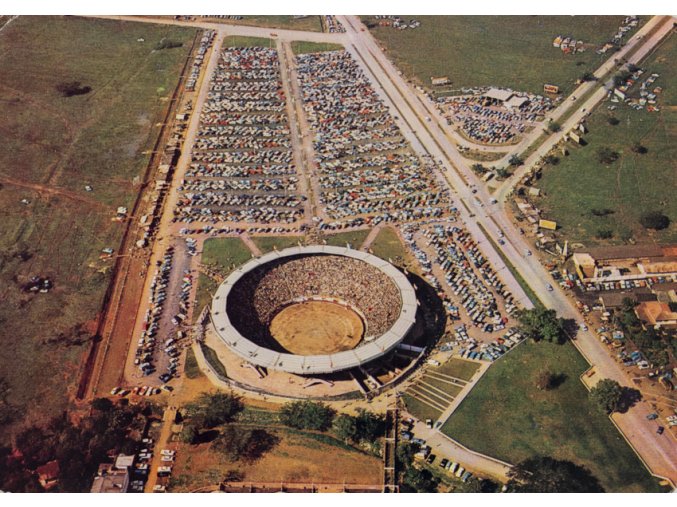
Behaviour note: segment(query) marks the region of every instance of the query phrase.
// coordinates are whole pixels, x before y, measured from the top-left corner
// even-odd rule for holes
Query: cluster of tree
[[[543,340],[554,343],[561,344],[566,341],[565,322],[563,318],[558,318],[555,310],[542,308],[536,308],[528,310],[519,311],[518,318],[522,332],[525,336],[532,339],[537,342]]]
[[[82,86],[79,81],[73,81],[71,82],[65,82],[57,84],[55,88],[60,93],[65,97],[69,97],[87,94],[93,89],[89,86]]]
[[[509,491],[524,493],[580,493],[585,492],[590,493],[605,492],[597,478],[593,476],[587,468],[565,460],[558,460],[545,456],[536,456],[525,460],[512,467],[508,475],[509,479],[508,485]]]
[[[330,407],[322,403],[309,401],[295,401],[283,405],[280,415],[280,421],[286,425],[295,428],[321,431],[325,431],[331,427],[336,412]]]
[[[232,393],[217,392],[215,393],[204,393],[200,395],[196,401],[186,406],[186,413],[195,427],[201,429],[209,429],[233,421],[237,414],[242,411],[244,407],[240,398]]]
[[[518,156],[519,155],[514,154],[509,158],[508,162],[510,165],[515,167],[520,166],[523,164],[523,159]]]
[[[400,492],[436,492],[439,485],[439,479],[433,476],[429,470],[423,468],[419,468],[414,465],[414,455],[419,449],[418,445],[407,442],[399,445],[396,450],[396,466],[400,476]]]
[[[471,166],[471,168],[475,173],[479,175],[483,175],[488,172],[488,170],[483,164],[479,163],[476,163]]]
[[[383,415],[378,415],[359,407],[356,417],[346,414],[341,414],[335,417],[333,421],[333,428],[334,432],[338,437],[347,442],[365,444],[371,444],[375,442],[384,435],[386,427],[385,418]]]
[[[140,428],[144,425],[141,416],[150,414],[146,407],[121,405],[115,405],[107,399],[97,399],[92,404],[92,413],[75,425],[66,412],[50,420],[46,426],[31,426],[21,431],[15,438],[13,455],[10,449],[0,449],[0,490],[17,492],[41,490],[32,471],[52,460],[59,460],[58,492],[87,492],[100,463],[108,461],[108,453],[135,453],[139,444],[129,436],[130,429],[137,421]]]

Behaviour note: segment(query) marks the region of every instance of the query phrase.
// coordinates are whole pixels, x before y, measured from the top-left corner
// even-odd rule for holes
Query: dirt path
[[[168,441],[172,433],[171,429],[177,413],[177,406],[170,406],[163,412],[162,427],[160,435],[153,449],[153,457],[149,465],[148,481],[146,483],[144,492],[148,493],[153,491],[154,486],[157,484],[157,469],[164,464],[161,460],[161,450],[169,448],[176,450],[176,445],[168,447]],[[170,465],[173,463],[167,463]]]
[[[379,224],[373,228],[372,228],[368,235],[365,239],[360,249],[364,251],[368,251],[381,230],[384,226],[383,224]]]
[[[61,196],[96,208],[105,209],[110,209],[108,206],[96,200],[87,198],[75,192],[68,190],[54,187],[47,185],[26,182],[2,176],[0,176],[0,184],[16,186],[33,190],[39,193]]]
[[[254,255],[258,257],[262,255],[262,253],[258,247],[247,233],[244,233],[240,235],[240,237],[243,242],[250,250]]]

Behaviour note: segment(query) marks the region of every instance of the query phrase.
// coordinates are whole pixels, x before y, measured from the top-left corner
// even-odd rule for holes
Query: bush
[[[611,239],[613,236],[613,231],[610,229],[599,229],[596,234],[597,239]]]
[[[549,123],[548,128],[549,131],[555,133],[560,131],[561,129],[561,125],[558,123],[553,121]]]
[[[307,401],[296,401],[285,404],[282,408],[280,415],[280,419],[282,423],[288,426],[300,429],[305,429],[325,431],[331,426],[335,412],[333,409],[322,403]]]
[[[607,119],[607,121],[610,125],[615,126],[619,124],[620,122],[621,121],[617,118],[613,116],[609,116]]]
[[[670,224],[670,218],[662,213],[658,211],[652,211],[643,214],[640,218],[640,224],[647,229],[662,230],[667,228]]]
[[[175,48],[182,47],[183,43],[163,38],[162,40],[155,45],[155,50],[159,50]]]
[[[547,155],[544,159],[544,163],[551,165],[558,165],[560,161],[560,160],[557,156],[553,155]]]
[[[648,151],[648,149],[642,145],[639,141],[635,141],[632,145],[630,150],[634,153],[639,154],[646,154]]]
[[[513,154],[509,159],[509,161],[508,161],[511,166],[520,166],[523,164],[523,160],[518,156]]]
[[[80,95],[88,94],[91,90],[91,86],[81,86],[81,83],[78,81],[74,81],[70,82],[66,82],[58,84],[55,88],[59,92],[65,97],[70,97]]]
[[[619,154],[610,148],[608,147],[602,147],[597,150],[597,158],[599,162],[603,164],[608,165],[614,162],[619,159]]]
[[[471,166],[471,169],[477,174],[482,175],[484,174],[489,170],[480,163],[476,163]]]
[[[180,436],[180,440],[183,442],[191,445],[197,443],[199,437],[199,433],[197,429],[194,425],[190,424],[185,424],[181,432]]]
[[[581,81],[586,82],[593,81],[597,80],[592,72],[585,72],[581,78]]]
[[[606,208],[600,209],[594,208],[590,210],[591,214],[595,216],[600,217],[606,216],[614,213],[615,211],[612,209]]]

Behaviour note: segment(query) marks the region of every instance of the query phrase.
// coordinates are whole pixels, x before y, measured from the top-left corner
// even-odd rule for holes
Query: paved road
[[[526,251],[531,248],[507,217],[502,206],[491,203],[491,198],[481,187],[474,196],[468,185],[472,180],[465,162],[440,128],[425,121],[426,109],[382,52],[376,43],[356,17],[338,17],[346,28],[353,49],[374,73],[377,80],[397,104],[397,111],[405,118],[410,130],[416,132],[417,142],[413,143],[415,148],[422,146],[436,158],[443,159],[446,170],[445,175],[460,197],[474,212],[473,222],[466,224],[487,255],[494,262],[493,248],[487,244],[484,233],[476,225],[481,224],[495,242],[499,239],[499,230],[505,234],[506,243],[501,250],[525,280],[529,280],[533,289],[546,307],[555,309],[562,317],[581,322],[581,316],[567,295],[555,284],[556,290],[547,291],[545,285],[551,277],[534,256],[527,256]],[[677,482],[677,448],[673,437],[666,432],[662,437],[655,433],[656,425],[644,419],[649,412],[643,403],[616,417],[616,421],[623,433],[632,438],[633,446],[655,474]],[[601,377],[614,379],[626,386],[633,386],[632,382],[591,331],[579,335],[574,343],[584,356],[596,369]],[[654,47],[668,31],[665,24],[654,37],[643,39],[641,48],[631,60],[639,59]],[[498,269],[504,264],[495,262]],[[481,202],[475,204],[475,197]]]

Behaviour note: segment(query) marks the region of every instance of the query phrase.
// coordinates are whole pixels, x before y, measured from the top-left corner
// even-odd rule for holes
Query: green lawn
[[[185,366],[184,370],[187,378],[192,379],[198,378],[202,374],[200,370],[194,353],[192,348],[188,348],[186,358]]]
[[[361,230],[339,233],[326,236],[325,239],[328,245],[344,247],[349,243],[353,249],[359,249],[369,234],[370,230],[367,230]]]
[[[422,23],[418,29],[397,30],[391,27],[378,27],[371,29],[372,34],[388,49],[388,54],[407,75],[415,78],[425,86],[430,86],[430,76],[449,76],[454,88],[494,85],[542,94],[544,83],[559,85],[562,94],[572,90],[575,81],[588,71],[595,70],[610,54],[600,56],[595,53],[596,47],[575,55],[565,55],[551,44],[556,35],[570,35],[597,46],[610,39],[622,22],[623,16],[415,16]],[[362,16],[364,22],[374,22],[371,16]]]
[[[204,243],[201,261],[203,265],[217,265],[224,275],[228,274],[231,270],[251,259],[252,253],[240,239],[235,237],[227,238],[209,238]]]
[[[528,341],[494,363],[443,426],[442,431],[471,449],[514,463],[531,456],[540,454],[573,461],[589,468],[609,492],[656,491],[658,486],[608,418],[589,402],[588,393],[578,378],[589,365],[570,343],[560,346],[544,342],[536,344]],[[539,391],[536,387],[537,375],[544,370],[565,376],[563,383],[553,391]]]
[[[215,373],[220,376],[225,378],[227,375],[226,369],[225,367],[218,357],[217,353],[211,348],[205,344],[201,342],[200,346],[204,355],[205,359]]]
[[[260,237],[252,237],[253,241],[263,254],[275,249],[280,250],[291,247],[298,246],[299,241],[303,240],[303,236],[264,236]]]
[[[408,412],[418,420],[424,421],[429,418],[436,421],[440,416],[442,412],[433,408],[430,406],[412,397],[411,395],[405,393],[401,395]]]
[[[439,367],[434,368],[430,368],[430,371],[438,372],[464,380],[470,380],[479,368],[480,364],[455,358],[451,358],[450,360]]]
[[[406,250],[395,230],[389,227],[384,227],[377,235],[370,247],[374,255],[386,260],[390,259],[393,263],[400,264],[409,257]]]
[[[110,268],[99,257],[102,247],[118,248],[124,225],[111,221],[116,206],[131,206],[140,187],[132,182],[145,171],[161,122],[196,33],[193,29],[170,26],[73,17],[21,16],[4,29],[0,37],[0,118],[0,282],[0,323],[0,373],[11,385],[10,400],[28,420],[36,424],[66,409],[68,393],[78,374],[78,365],[92,335],[110,277]],[[47,294],[23,293],[21,286],[31,275],[50,276],[55,288]],[[74,193],[74,197],[40,192],[10,183],[8,179]],[[77,82],[85,93],[67,97],[57,90],[58,85]],[[163,37],[182,43],[182,47],[160,50],[153,49]],[[0,442],[10,438],[16,426],[1,429]],[[85,192],[84,185],[92,185],[93,192]]]
[[[242,20],[223,20],[211,18],[206,18],[211,22],[215,21],[230,24],[234,24],[272,28],[296,30],[322,32],[322,28],[320,20],[320,16],[308,16],[296,19],[292,16],[244,16]]]
[[[224,41],[222,47],[268,47],[275,48],[275,42],[270,38],[253,37],[241,36],[229,36],[224,38]]]
[[[293,41],[291,45],[293,53],[297,55],[301,54],[340,50],[345,49],[342,44],[330,43],[319,43],[303,41]]]
[[[677,57],[677,37],[673,34],[642,66],[649,73],[658,72],[660,76],[653,86],[662,86],[664,90],[658,101],[661,112],[636,111],[620,103],[614,112],[607,110],[608,102],[603,103],[588,119],[589,133],[583,136],[589,145],[581,147],[570,147],[570,156],[563,158],[558,165],[546,168],[541,179],[535,183],[546,194],[537,201],[546,217],[557,221],[563,235],[572,241],[587,244],[619,244],[631,236],[640,242],[673,243],[677,241],[677,200],[674,196],[677,188],[677,173],[674,162],[677,157],[677,147],[674,142],[677,131],[677,90],[674,84],[677,80],[677,71],[673,63]],[[639,223],[640,214],[650,210],[661,210],[671,218],[673,224],[666,230],[650,234]],[[603,165],[597,161],[597,150],[601,147],[609,147],[620,154],[620,159],[608,166]],[[629,148],[637,140],[649,150],[646,154],[635,154]],[[614,236],[609,240],[597,239],[598,230],[611,230]],[[614,213],[599,217],[592,214],[593,209],[611,209]],[[621,122],[613,127],[607,121],[611,114]]]

